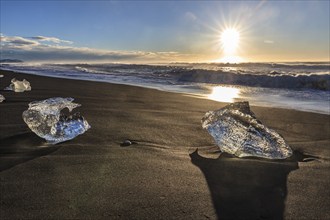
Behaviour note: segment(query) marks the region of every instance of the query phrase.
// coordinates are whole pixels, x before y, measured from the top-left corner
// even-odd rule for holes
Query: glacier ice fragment
[[[5,99],[5,97],[4,96],[0,94],[0,103],[4,101]]]
[[[31,102],[28,109],[24,111],[22,115],[23,119],[30,129],[39,136],[43,138],[48,142],[54,144],[70,140],[83,133],[91,127],[85,119],[78,113],[68,116],[61,113],[61,109],[68,108],[70,112],[75,108],[81,105],[73,102],[74,98],[66,98],[56,97],[40,101]]]
[[[270,159],[284,159],[290,157],[292,154],[292,150],[281,136],[275,131],[268,128],[259,121],[250,109],[248,102],[237,102],[228,105],[218,110],[207,112],[202,119],[202,127],[208,131],[211,136],[212,136],[222,152],[226,152],[234,155],[238,157],[260,157]]]
[[[4,101],[5,99],[5,97],[4,96],[0,94],[0,103]],[[0,78],[4,77],[4,75],[0,75]]]
[[[11,81],[11,83],[7,88],[6,86],[5,90],[11,90],[15,92],[18,92],[31,91],[31,87],[29,82],[28,81],[24,79],[21,81],[20,81],[15,78],[14,77]]]

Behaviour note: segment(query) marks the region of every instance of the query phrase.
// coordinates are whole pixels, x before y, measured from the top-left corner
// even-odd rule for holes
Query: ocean
[[[1,69],[14,71],[31,74],[62,78],[86,80],[133,85],[173,92],[177,92],[222,102],[249,101],[251,105],[295,109],[302,111],[330,114],[330,62],[295,62],[293,63],[242,63],[238,64],[212,63],[178,63],[145,65],[137,64],[90,64],[84,63],[76,64],[54,64],[4,63],[0,64]]]

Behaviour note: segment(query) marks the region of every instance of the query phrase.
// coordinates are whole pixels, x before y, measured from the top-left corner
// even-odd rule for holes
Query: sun
[[[239,32],[235,29],[234,28],[230,28],[224,30],[221,35],[221,44],[224,51],[225,55],[234,55],[239,45],[240,36]]]

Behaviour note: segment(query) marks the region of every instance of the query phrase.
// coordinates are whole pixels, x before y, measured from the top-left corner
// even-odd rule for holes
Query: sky
[[[330,54],[330,28],[329,1],[324,0],[282,1],[132,1],[60,1],[0,0],[0,15],[1,59],[8,58],[34,62],[46,62],[50,61],[63,62],[112,62],[135,63],[178,62],[207,62],[220,61],[227,56],[224,49],[225,42],[221,42],[221,34],[227,29],[235,29],[239,34],[239,42],[233,56],[239,57],[242,62],[314,61],[329,61]]]

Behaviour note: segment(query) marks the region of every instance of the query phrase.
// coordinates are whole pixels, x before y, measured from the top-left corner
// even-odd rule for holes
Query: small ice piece
[[[29,82],[27,80],[23,79],[23,81],[20,81],[15,78],[14,77],[11,81],[11,83],[7,88],[6,86],[5,90],[11,90],[15,92],[18,92],[31,91],[31,87]]]
[[[211,136],[212,136],[222,152],[226,152],[234,155],[238,157],[260,157],[270,159],[284,159],[290,157],[292,154],[292,150],[281,136],[275,131],[268,128],[259,121],[250,109],[248,102],[237,102],[228,105],[218,110],[207,112],[202,119],[202,127],[208,131]]]
[[[0,103],[4,101],[5,99],[5,97],[4,96],[0,94]],[[0,78],[4,77],[4,75],[0,75]]]
[[[0,94],[0,103],[4,101],[5,99],[5,97],[4,96]],[[1,75],[0,74],[0,76],[1,76]]]
[[[85,119],[78,113],[68,116],[61,113],[61,109],[68,108],[70,112],[75,108],[82,105],[73,102],[74,98],[67,98],[55,97],[40,101],[31,102],[28,109],[24,111],[22,115],[23,119],[30,129],[39,136],[43,138],[48,142],[54,144],[70,140],[83,133],[91,127]]]
[[[5,97],[4,96],[0,94],[0,103],[4,101],[5,99]],[[0,75],[0,78],[4,77],[4,75]]]

